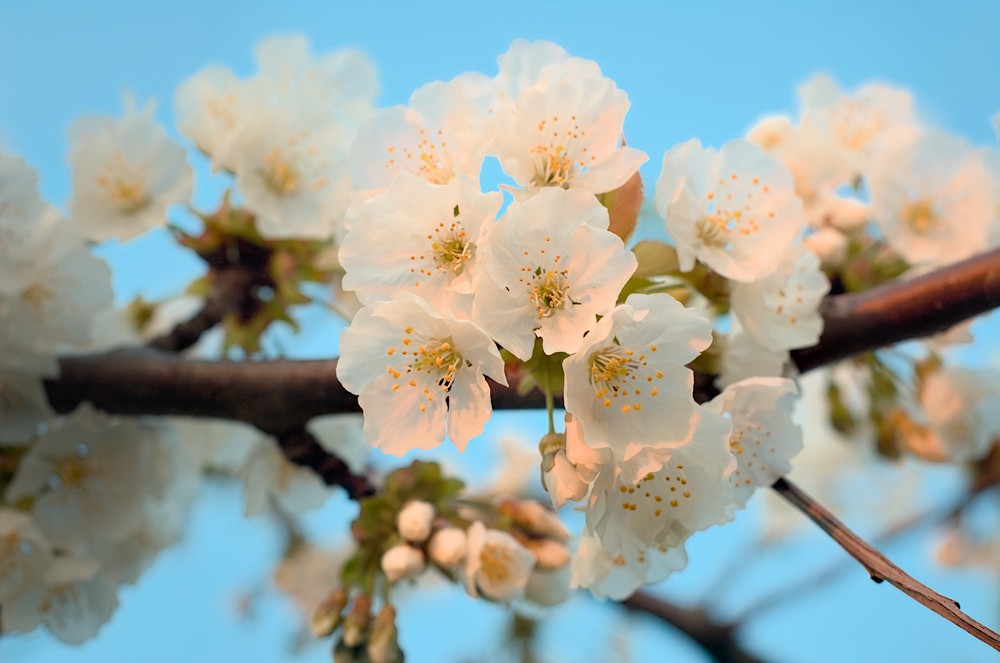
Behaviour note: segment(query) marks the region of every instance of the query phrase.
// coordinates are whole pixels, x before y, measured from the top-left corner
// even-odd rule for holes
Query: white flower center
[[[879,109],[871,107],[867,104],[853,99],[845,99],[830,109],[828,116],[832,130],[837,141],[852,151],[860,151],[885,127],[885,118]]]
[[[511,567],[514,561],[514,556],[511,550],[506,547],[495,544],[485,544],[480,555],[481,568],[480,573],[493,584],[502,584],[508,581],[512,576]]]
[[[99,187],[103,192],[106,200],[115,208],[125,214],[133,214],[141,211],[150,205],[151,199],[146,190],[146,171],[144,166],[129,167],[121,153],[116,151],[105,164],[103,172],[97,176],[96,180]]]
[[[760,184],[760,178],[754,177],[750,179],[750,187],[745,190],[733,190],[741,185],[738,174],[732,173],[728,178],[720,177],[718,181],[718,190],[706,194],[706,203],[705,214],[696,221],[695,226],[696,235],[705,246],[716,248],[728,247],[732,242],[734,234],[745,236],[752,234],[760,230],[759,222],[754,215],[753,206],[760,202],[754,200],[755,194],[761,193],[767,195],[770,191],[769,186]],[[773,219],[773,212],[769,212],[768,217]]]
[[[604,347],[591,353],[588,358],[590,372],[589,381],[594,390],[595,397],[606,407],[610,407],[617,398],[622,400],[621,411],[625,413],[642,411],[641,399],[644,389],[649,389],[648,394],[652,397],[658,396],[659,392],[656,382],[664,378],[663,372],[650,370],[647,355],[622,346],[616,343]],[[656,352],[657,345],[649,345],[650,352]]]
[[[391,367],[387,371],[396,381],[392,388],[394,392],[404,385],[422,390],[427,401],[433,401],[435,392],[447,394],[451,388],[458,370],[468,364],[462,355],[457,351],[451,338],[439,339],[424,339],[413,333],[413,327],[407,327],[401,342],[402,348],[388,348],[387,353],[392,356],[398,352],[403,359],[405,365],[399,368]],[[421,412],[425,411],[425,403],[420,403]]]
[[[567,270],[544,269],[538,266],[528,281],[528,290],[529,298],[536,308],[538,318],[550,317],[557,311],[563,309],[572,301],[569,297],[570,284],[567,278]]]
[[[289,197],[305,192],[316,192],[328,186],[329,180],[321,173],[329,166],[329,162],[319,156],[318,147],[307,144],[312,135],[308,129],[302,129],[296,134],[287,139],[284,144],[273,146],[263,157],[263,164],[257,171],[267,189],[279,197]]]
[[[904,205],[902,213],[902,219],[911,230],[918,234],[925,234],[934,228],[938,224],[939,216],[937,206],[933,200],[922,198]]]
[[[432,234],[428,234],[427,238],[431,241],[431,248],[434,258],[434,265],[437,270],[451,273],[456,276],[462,273],[466,262],[475,257],[476,245],[469,240],[468,233],[459,221],[453,221],[449,223],[440,222]]]
[[[538,136],[530,149],[534,167],[531,183],[538,187],[559,186],[567,189],[575,175],[587,165],[585,160],[588,148],[585,144],[586,130],[581,130],[576,121],[576,116],[572,115],[568,122],[561,122],[558,116],[540,120],[537,126]],[[591,162],[597,159],[594,155],[590,155]]]
[[[391,155],[384,165],[388,170],[397,166],[397,154],[404,162],[403,168],[407,168],[428,182],[435,184],[444,184],[450,182],[455,176],[455,172],[450,160],[447,145],[443,138],[443,131],[437,131],[439,144],[427,137],[427,130],[423,127],[419,127],[418,132],[420,139],[414,150],[404,146],[398,150],[394,145],[387,146],[387,152]]]

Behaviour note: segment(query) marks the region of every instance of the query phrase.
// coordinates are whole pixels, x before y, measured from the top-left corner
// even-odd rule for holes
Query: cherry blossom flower
[[[338,378],[349,391],[360,395],[359,401],[365,413],[364,434],[370,444],[397,456],[413,448],[428,449],[441,444],[446,433],[459,450],[463,450],[471,438],[479,435],[492,412],[489,388],[483,375],[506,385],[502,359],[493,340],[476,325],[434,311],[420,298],[404,293],[394,300],[366,307],[359,312],[341,338],[341,356],[337,368]]]
[[[608,78],[588,78],[560,80],[544,86],[525,88],[511,105],[500,108],[494,119],[494,152],[506,172],[520,185],[530,192],[547,187],[576,188],[595,194],[611,191],[623,185],[649,157],[642,151],[622,145],[623,121],[629,106],[627,95]]]
[[[482,522],[476,521],[469,527],[467,536],[468,548],[465,572],[465,583],[468,594],[473,597],[481,596],[495,601],[508,603],[523,597],[528,579],[535,564],[535,555],[508,533],[493,529],[487,529]]]
[[[597,597],[619,601],[631,596],[642,585],[660,582],[672,573],[684,569],[689,561],[682,543],[672,547],[661,545],[645,549],[631,548],[612,552],[604,548],[600,540],[594,535],[584,531],[572,563],[571,586],[587,588]]]
[[[0,370],[22,371],[40,375],[49,375],[55,372],[54,355],[60,351],[85,349],[92,341],[91,326],[93,321],[112,301],[109,270],[104,261],[92,255],[70,229],[60,229],[52,246],[31,265],[26,287],[13,297],[0,296],[0,346],[5,349],[0,355]]]
[[[389,186],[399,172],[411,173],[431,183],[444,184],[463,174],[477,183],[485,154],[492,140],[486,112],[478,100],[478,90],[490,84],[484,75],[469,73],[450,81],[429,83],[413,93],[406,107],[398,106],[377,110],[359,129],[352,145],[350,161],[355,185],[361,190],[381,191]]]
[[[48,248],[58,221],[58,214],[41,199],[37,191],[37,174],[19,157],[0,152],[0,294],[14,295],[28,285],[33,265]]]
[[[1000,378],[995,373],[957,368],[945,368],[928,374],[920,384],[919,399],[922,412],[927,424],[927,435],[922,447],[916,446],[919,440],[907,440],[916,455],[929,460],[955,462],[973,461],[982,458],[990,449],[1000,431]]]
[[[791,358],[787,349],[776,349],[769,343],[763,343],[741,327],[738,317],[734,317],[730,332],[727,336],[722,355],[721,365],[717,381],[718,386],[724,387],[749,377],[774,377],[782,375]]]
[[[762,345],[777,349],[791,349],[811,346],[817,342],[823,328],[823,319],[819,312],[819,304],[830,289],[829,281],[821,269],[817,256],[797,243],[788,247],[772,273],[749,283],[734,283],[731,295],[731,310],[739,319],[744,329]]]
[[[873,217],[891,246],[909,262],[937,265],[960,260],[988,248],[988,241],[996,234],[997,210],[1000,205],[1000,176],[989,167],[982,151],[976,150],[961,139],[941,132],[929,132],[910,142],[898,145],[873,163],[867,174],[871,189]]]
[[[57,639],[70,644],[79,644],[94,636],[102,625],[108,621],[119,603],[115,587],[99,572],[98,565],[88,560],[58,556],[47,569],[43,583],[33,585],[29,590],[20,592],[3,605],[3,627],[5,631],[28,632],[43,624]]]
[[[756,488],[768,486],[791,470],[790,460],[803,448],[801,427],[792,420],[792,413],[798,394],[795,382],[784,378],[750,378],[729,386],[704,407],[730,419],[733,425],[729,447],[737,462],[736,470],[731,474],[733,497],[738,506],[744,506]]]
[[[742,282],[752,281],[771,271],[789,243],[806,227],[802,201],[796,196],[791,175],[781,163],[753,144],[742,140],[730,141],[719,151],[703,148],[697,138],[670,149],[664,156],[662,173],[656,184],[656,208],[667,220],[667,228],[676,244],[680,268],[689,272],[697,259],[725,277]]]
[[[731,428],[729,422],[714,413],[707,412],[697,424],[698,432],[690,443],[671,451],[659,470],[648,473],[637,481],[624,477],[613,467],[606,468],[595,481],[588,505],[585,535],[573,564],[573,585],[590,587],[598,596],[624,597],[635,591],[641,583],[659,581],[671,572],[683,568],[686,558],[680,547],[692,533],[732,520],[734,506],[729,486],[729,478],[736,465],[729,448],[728,441]]]
[[[499,73],[492,81],[497,94],[496,104],[509,104],[515,102],[523,91],[528,88],[545,89],[548,85],[577,80],[602,78],[602,73],[598,64],[591,60],[571,56],[560,46],[552,42],[542,40],[530,42],[520,38],[512,42],[507,52],[498,56]]]
[[[609,449],[619,467],[628,462],[631,469],[627,480],[660,468],[648,453],[653,450],[660,452],[690,443],[703,413],[692,397],[693,373],[685,366],[711,343],[711,327],[708,321],[666,294],[648,295],[634,294],[598,322],[577,352],[564,360],[566,410],[579,424],[583,445],[592,449]],[[567,426],[567,436],[578,430]]]
[[[240,80],[228,68],[215,65],[205,68],[179,85],[175,93],[174,102],[178,128],[186,136],[193,141],[202,152],[211,157],[213,171],[224,170],[233,171],[230,147],[234,134],[263,102],[260,88]]]
[[[153,105],[148,103],[143,111],[137,112],[131,99],[127,99],[124,117],[119,120],[108,117],[88,117],[76,121],[70,131],[70,165],[73,171],[73,192],[68,205],[72,219],[89,240],[103,241],[111,237],[126,241],[152,228],[165,226],[167,219],[167,210],[172,204],[185,202],[191,194],[193,174],[182,148],[169,140],[152,118]]]
[[[622,287],[637,267],[635,256],[624,248],[620,238],[607,230],[609,221],[606,209],[591,195],[578,191],[551,188],[526,201],[512,204],[480,247],[479,256],[482,275],[473,301],[473,319],[514,355],[525,360],[531,357],[535,336],[541,337],[545,353],[575,352],[583,341],[583,335],[593,324],[596,316],[610,309]]]
[[[0,606],[21,592],[43,582],[44,576],[52,561],[52,556],[49,544],[31,516],[15,509],[0,508],[0,540],[5,543],[0,548]],[[6,614],[0,613],[0,618],[5,618]]]
[[[334,122],[314,120],[307,108],[268,107],[261,109],[245,122],[233,137],[232,161],[237,187],[247,206],[256,216],[256,227],[265,237],[326,239],[333,236],[350,199],[351,188],[344,151],[349,137]]]
[[[28,450],[6,490],[4,498],[10,504],[26,498],[33,498],[32,512],[42,530],[54,546],[71,550],[101,539],[121,540],[138,526],[144,515],[143,507],[149,496],[159,494],[163,487],[162,473],[156,469],[162,459],[161,448],[163,441],[157,437],[157,429],[129,420],[112,420],[88,407],[83,407],[47,430]]]
[[[914,113],[912,94],[905,89],[878,84],[864,85],[852,94],[845,93],[832,78],[820,73],[802,85],[799,89],[803,127],[822,136],[838,149],[843,151],[848,168],[839,178],[839,183],[847,183],[861,170],[861,164],[876,151],[893,142],[910,140],[921,130]]]
[[[25,443],[33,437],[41,424],[54,414],[49,404],[40,379],[35,375],[13,372],[0,371],[0,448],[10,443]]]
[[[434,308],[464,319],[470,318],[474,287],[479,271],[477,251],[486,233],[493,225],[503,197],[498,193],[480,194],[473,181],[463,178],[453,180],[443,186],[431,184],[406,172],[399,175],[386,192],[363,205],[354,224],[341,242],[340,261],[346,272],[343,281],[343,288],[355,291],[362,303],[371,304],[403,292],[412,292],[422,297]]]

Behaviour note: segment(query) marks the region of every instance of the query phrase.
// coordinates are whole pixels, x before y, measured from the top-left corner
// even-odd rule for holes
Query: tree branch
[[[793,361],[802,372],[852,356],[904,341],[945,331],[959,323],[1000,306],[1000,248],[906,281],[888,283],[863,292],[826,297],[821,306],[824,322],[824,330],[818,343],[813,347],[792,351]]]
[[[786,479],[782,478],[773,483],[772,488],[795,507],[806,515],[839,545],[865,568],[876,583],[886,581],[915,600],[1000,652],[1000,635],[962,612],[959,603],[934,591],[910,576],[850,530],[831,513]]]
[[[240,265],[232,265],[210,272],[212,279],[212,288],[201,309],[190,319],[177,325],[168,333],[156,337],[148,343],[149,347],[168,352],[180,352],[189,348],[199,341],[202,335],[223,321],[228,313],[238,310],[245,300],[247,291],[254,278],[252,272]]]
[[[663,600],[647,592],[639,591],[620,603],[630,610],[648,614],[671,626],[686,636],[713,659],[719,663],[762,663],[763,659],[758,658],[741,647],[736,636],[738,624],[716,622],[704,609],[681,607]]]

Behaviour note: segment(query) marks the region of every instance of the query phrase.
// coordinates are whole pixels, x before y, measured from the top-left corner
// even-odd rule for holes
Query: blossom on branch
[[[365,414],[364,435],[368,443],[392,454],[401,455],[412,448],[429,449],[443,443],[446,433],[459,450],[463,450],[471,438],[479,435],[492,412],[489,388],[483,375],[506,385],[502,359],[494,343],[477,325],[435,311],[421,298],[405,293],[394,300],[362,308],[341,338],[341,357],[337,366],[337,376],[347,389],[357,394]]]

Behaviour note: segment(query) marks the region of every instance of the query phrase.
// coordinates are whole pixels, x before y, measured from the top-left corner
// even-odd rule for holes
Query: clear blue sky
[[[178,0],[173,2],[0,0],[0,146],[21,154],[41,171],[43,193],[59,206],[69,197],[65,130],[80,113],[120,113],[122,92],[159,100],[157,115],[171,133],[173,86],[212,61],[244,74],[251,72],[254,44],[272,34],[303,32],[311,38],[316,52],[352,45],[369,53],[379,71],[382,104],[403,103],[420,84],[471,70],[495,73],[495,58],[517,37],[554,39],[575,55],[592,58],[629,93],[633,104],[625,125],[629,143],[651,154],[643,173],[651,188],[666,148],[694,136],[714,146],[738,136],[761,115],[794,109],[794,87],[816,71],[828,71],[849,88],[871,79],[898,82],[914,90],[921,108],[937,124],[979,143],[997,142],[989,120],[1000,108],[1000,3],[988,1],[944,2],[625,2],[291,2]],[[189,537],[122,597],[122,607],[98,639],[81,649],[63,647],[43,635],[0,641],[0,661],[281,661],[291,618],[279,599],[266,600],[250,626],[237,622],[228,604],[234,593],[263,583],[277,544],[264,521],[244,522],[237,491],[213,488],[197,508]],[[747,631],[751,642],[783,660],[841,661],[916,660],[989,660],[989,651],[890,589],[873,586],[859,570],[835,588],[774,612]],[[500,618],[492,607],[437,595],[425,608],[415,599],[403,607],[403,624],[414,661],[456,660],[490,651],[489,626]],[[604,655],[611,631],[621,630],[638,662],[676,653],[676,660],[700,660],[697,651],[646,623],[625,629],[620,613],[581,599],[559,616],[545,638],[554,653],[559,642],[573,642],[559,660],[588,661]],[[156,233],[122,250],[105,249],[117,270],[116,286],[122,299],[139,290],[161,295],[184,285],[179,274],[193,274],[198,265],[167,246]],[[893,548],[901,561],[998,627],[997,585],[971,573],[943,573],[928,564],[926,547]],[[752,536],[747,517],[693,542],[691,569],[666,584],[672,595],[693,600],[719,570],[719,559]],[[837,551],[818,539],[763,566],[732,594],[744,601],[806,559],[836,559]],[[339,500],[310,520],[316,530],[340,523],[349,507]],[[196,197],[207,206],[217,200],[219,183],[199,179]],[[481,441],[476,463],[487,463],[493,435]],[[325,651],[313,649],[306,660],[325,661]],[[335,353],[313,345],[309,354]]]

